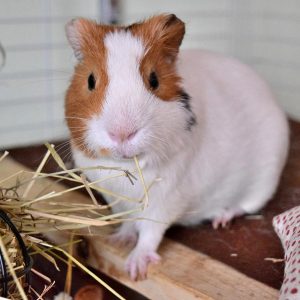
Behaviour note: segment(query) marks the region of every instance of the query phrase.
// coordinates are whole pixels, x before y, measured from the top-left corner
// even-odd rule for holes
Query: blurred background
[[[168,12],[174,13],[186,22],[186,35],[182,48],[204,48],[236,57],[249,64],[269,82],[280,103],[292,118],[300,120],[300,0],[282,0],[221,0],[217,1],[201,0],[170,1],[166,0],[90,0],[0,0],[0,43],[5,52],[5,58],[0,54],[0,128],[0,149],[27,145],[40,144],[46,141],[54,141],[66,139],[68,134],[63,118],[64,112],[64,94],[71,76],[75,60],[65,37],[64,26],[67,21],[76,16],[87,17],[101,22],[121,24],[134,22],[157,13]]]

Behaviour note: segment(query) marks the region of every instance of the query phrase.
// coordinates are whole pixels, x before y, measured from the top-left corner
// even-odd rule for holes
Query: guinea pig
[[[213,227],[224,226],[235,216],[254,213],[263,207],[275,192],[287,157],[289,136],[288,124],[285,115],[276,103],[270,90],[264,81],[251,69],[237,60],[207,51],[193,50],[179,51],[185,32],[185,24],[173,14],[162,14],[128,26],[110,26],[79,18],[71,21],[66,26],[66,35],[78,61],[75,71],[66,95],[65,108],[66,121],[70,131],[73,157],[77,166],[85,167],[101,165],[122,167],[129,170],[135,168],[133,157],[138,157],[146,184],[154,183],[149,191],[149,202],[146,208],[131,215],[136,221],[124,222],[111,239],[117,242],[133,242],[135,246],[127,259],[126,268],[132,280],[146,278],[148,264],[158,262],[160,258],[156,251],[167,228],[174,224],[192,225],[208,219],[212,221]],[[119,177],[112,180],[103,181],[100,186],[138,200],[145,193],[141,185],[130,186],[126,177]],[[115,213],[136,208],[138,204],[134,202],[122,201],[112,207]],[[115,171],[85,170],[87,178],[94,181]],[[112,197],[105,198],[110,203],[116,199]]]

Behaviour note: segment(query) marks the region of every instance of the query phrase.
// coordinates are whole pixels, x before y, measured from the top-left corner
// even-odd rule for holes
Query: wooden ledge
[[[91,253],[88,264],[128,286],[151,299],[169,300],[208,299],[248,300],[253,299],[278,299],[279,295],[278,291],[250,278],[226,265],[215,260],[201,253],[195,251],[183,245],[167,239],[164,240],[159,249],[162,260],[158,265],[150,266],[148,274],[148,279],[144,281],[133,282],[128,277],[123,270],[128,250],[116,248],[99,239],[91,242],[90,249]]]

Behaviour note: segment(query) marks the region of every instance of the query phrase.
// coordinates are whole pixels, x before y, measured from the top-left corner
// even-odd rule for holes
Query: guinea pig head
[[[65,110],[65,116],[71,135],[72,145],[90,157],[109,156],[116,158],[126,158],[138,155],[154,155],[162,159],[168,159],[168,150],[176,140],[180,131],[186,126],[186,117],[181,100],[183,95],[180,76],[177,74],[176,63],[178,53],[185,31],[184,23],[174,15],[158,15],[140,23],[135,23],[129,26],[112,26],[99,24],[86,19],[76,19],[69,22],[66,26],[66,35],[78,61],[72,80],[66,95]]]

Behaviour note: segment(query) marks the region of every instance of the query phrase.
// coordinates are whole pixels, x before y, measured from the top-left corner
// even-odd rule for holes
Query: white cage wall
[[[75,60],[65,37],[64,24],[75,16],[83,16],[99,20],[100,12],[99,0],[56,0],[52,1],[44,0],[12,0],[8,1],[0,0],[0,40],[6,52],[6,60],[4,68],[0,70],[0,148],[64,139],[67,137],[67,130],[63,120],[64,108],[63,104],[64,94],[70,78]]]

